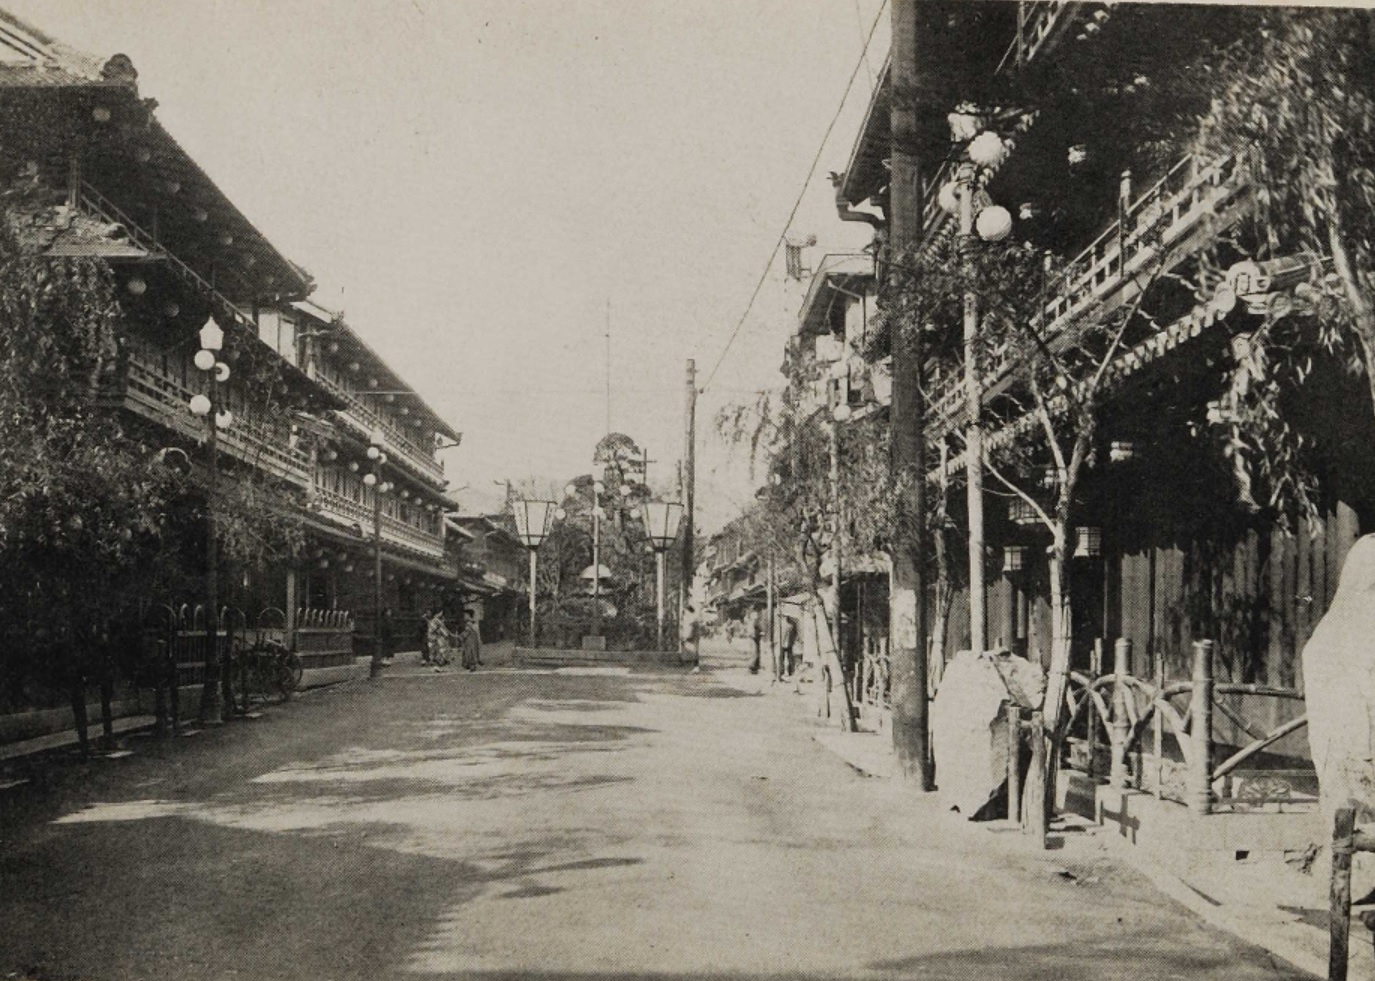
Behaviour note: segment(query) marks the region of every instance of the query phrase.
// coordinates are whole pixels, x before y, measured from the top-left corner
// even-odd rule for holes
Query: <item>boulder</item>
[[[938,790],[953,808],[972,820],[993,798],[1005,782],[1007,770],[1007,739],[1004,706],[1010,702],[1029,707],[1038,707],[1044,693],[1044,674],[1039,666],[1003,650],[980,653],[961,651],[946,665],[931,711],[932,740]]]
[[[1375,534],[1358,539],[1346,557],[1333,601],[1303,649],[1301,661],[1308,722],[1307,733],[1318,780],[1323,825],[1329,836],[1336,810],[1349,804],[1357,807],[1357,824],[1375,821]],[[1358,868],[1370,866],[1369,856],[1359,856]],[[1364,889],[1372,884],[1367,872]],[[1331,837],[1318,844],[1329,846]],[[1353,891],[1364,888],[1353,883]]]

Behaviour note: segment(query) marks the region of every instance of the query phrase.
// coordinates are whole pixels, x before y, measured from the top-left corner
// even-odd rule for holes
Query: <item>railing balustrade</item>
[[[381,514],[381,527],[383,540],[407,546],[435,558],[442,558],[444,554],[443,543],[439,535],[427,532],[391,515]],[[346,524],[357,524],[363,529],[365,537],[370,539],[373,519],[373,506],[358,502],[336,492],[316,487],[315,498],[321,510],[339,519]]]
[[[386,447],[413,466],[421,473],[438,482],[444,481],[443,467],[433,454],[415,442],[401,429],[380,413],[370,407],[353,391],[317,373],[315,377],[321,385],[346,402],[345,417],[352,415],[359,430],[369,434],[380,429],[390,445]]]

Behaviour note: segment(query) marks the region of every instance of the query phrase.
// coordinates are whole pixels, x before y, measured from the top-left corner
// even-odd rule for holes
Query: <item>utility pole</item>
[[[919,383],[922,364],[922,341],[918,324],[899,324],[892,341],[892,400],[890,416],[890,475],[897,489],[890,616],[892,680],[892,724],[895,752],[903,775],[922,791],[935,789],[928,735],[926,616],[922,564],[925,533],[925,398]],[[899,265],[906,265],[911,251],[920,244],[923,215],[917,127],[918,65],[916,0],[892,0],[892,67],[890,215],[889,249]],[[887,275],[890,289],[903,278],[890,267]]]
[[[974,236],[973,199],[973,175],[969,173],[960,185],[960,263],[966,282],[963,298],[964,381],[966,408],[965,462],[969,534],[968,541],[970,576],[969,586],[971,650],[977,653],[987,650],[987,611],[984,554],[985,529],[983,483],[983,444],[981,420],[981,383],[977,362],[977,346],[979,319],[977,294],[972,284]]]
[[[685,443],[681,479],[681,490],[684,507],[683,542],[679,604],[680,616],[684,615],[689,599],[694,570],[694,528],[695,462],[695,411],[697,391],[695,379],[696,375],[694,358],[686,361],[685,404]]]

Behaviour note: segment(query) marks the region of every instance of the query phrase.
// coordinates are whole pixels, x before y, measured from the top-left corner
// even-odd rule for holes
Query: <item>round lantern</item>
[[[996,168],[1006,159],[1007,149],[1001,137],[990,131],[985,131],[971,141],[968,148],[968,154],[971,161],[980,167]]]
[[[234,417],[232,412],[227,410],[216,413],[216,426],[220,429],[228,429],[233,423]]]
[[[216,360],[214,353],[208,350],[203,349],[196,352],[193,358],[193,362],[196,368],[203,371],[209,371],[215,366]]]
[[[976,230],[980,238],[988,242],[997,242],[1006,238],[1012,229],[1012,220],[1011,215],[1007,209],[997,205],[993,205],[980,211],[975,222]]]
[[[209,397],[203,394],[197,394],[190,399],[189,406],[191,412],[198,416],[205,416],[211,411],[211,403]]]

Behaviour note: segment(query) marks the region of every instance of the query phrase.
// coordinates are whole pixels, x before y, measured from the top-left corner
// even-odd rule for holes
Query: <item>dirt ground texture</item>
[[[1303,976],[1256,949],[1203,925],[1110,856],[1079,858],[1031,850],[1023,838],[962,824],[930,797],[856,772],[814,743],[808,702],[753,697],[704,673],[498,670],[436,673],[417,667],[394,669],[386,678],[317,692],[248,720],[171,741],[136,738],[132,757],[61,766],[46,779],[7,792],[0,824],[0,975],[51,979],[654,978],[1283,978]]]

